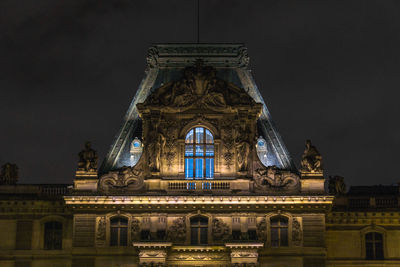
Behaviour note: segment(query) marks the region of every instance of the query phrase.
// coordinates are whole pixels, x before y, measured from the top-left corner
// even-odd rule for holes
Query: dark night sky
[[[223,1],[201,0],[201,42],[243,42],[248,46],[253,74],[276,124],[295,162],[299,163],[306,139],[310,138],[324,156],[326,176],[336,174],[344,176],[348,184],[392,184],[400,181],[397,173],[400,145],[399,103],[400,73],[400,1]],[[71,183],[76,166],[77,155],[86,140],[91,140],[102,160],[120,126],[124,115],[144,74],[146,51],[151,42],[192,42],[196,41],[194,1],[140,1],[118,0],[108,1],[70,0],[66,1],[42,0],[1,0],[0,5],[0,163],[13,162],[20,166],[20,183]]]

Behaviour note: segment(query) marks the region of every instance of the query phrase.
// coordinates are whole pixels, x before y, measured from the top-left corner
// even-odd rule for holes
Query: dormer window
[[[136,165],[140,158],[143,150],[142,143],[138,138],[136,138],[132,141],[130,149],[130,162],[132,167]]]
[[[268,153],[266,140],[260,136],[257,141],[256,148],[257,154],[260,160],[264,166],[269,166],[268,162],[267,153]]]
[[[187,134],[185,140],[185,177],[188,179],[209,179],[214,177],[214,139],[211,131],[203,127],[198,127],[190,129]]]

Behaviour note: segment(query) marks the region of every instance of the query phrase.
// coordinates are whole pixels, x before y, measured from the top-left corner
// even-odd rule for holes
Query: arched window
[[[53,221],[49,221],[51,222],[46,222],[44,225],[44,249],[51,250],[58,250],[62,249],[62,224],[61,222]]]
[[[380,260],[384,259],[383,246],[383,236],[381,233],[375,232],[370,232],[365,235],[366,260]]]
[[[119,217],[115,218],[110,219],[110,245],[113,246],[127,246],[127,237],[128,223],[127,219]]]
[[[193,179],[214,178],[214,139],[212,133],[207,129],[203,127],[197,127],[190,130],[187,134],[185,140],[185,177],[188,179]]]
[[[191,244],[194,245],[204,245],[208,243],[208,219],[204,217],[199,216],[191,218],[190,222],[191,228]]]
[[[288,246],[288,220],[286,217],[279,216],[271,218],[271,226],[270,224],[271,232],[271,246],[274,247]]]

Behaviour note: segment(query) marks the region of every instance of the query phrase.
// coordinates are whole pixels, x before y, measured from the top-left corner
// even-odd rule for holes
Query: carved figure
[[[90,172],[94,172],[97,171],[97,163],[98,159],[97,152],[91,148],[91,143],[86,141],[85,145],[85,149],[80,152],[79,155],[78,170]]]
[[[264,167],[260,167],[255,170],[254,178],[256,183],[257,187],[262,188],[280,189],[289,188],[295,188],[299,183],[299,177],[295,174],[288,171],[284,171],[279,169],[274,166],[270,166],[266,168]]]
[[[263,218],[257,225],[257,237],[259,241],[265,241],[267,236],[267,223],[265,218]]]
[[[167,239],[172,242],[176,242],[180,243],[185,241],[186,237],[186,226],[185,219],[182,217],[175,219],[172,224],[169,228],[167,232]]]
[[[98,222],[97,227],[96,238],[99,240],[105,240],[106,238],[106,222],[105,217],[100,217],[99,221]]]
[[[214,219],[213,220],[212,229],[213,239],[215,240],[224,241],[228,240],[230,235],[229,232],[229,226],[221,220],[216,218]]]
[[[150,132],[149,135],[148,152],[149,152],[148,156],[148,160],[150,171],[155,172],[159,172],[160,170],[161,156],[165,146],[165,138],[162,133],[157,131],[158,127],[154,127]]]
[[[131,240],[134,241],[140,240],[140,222],[137,218],[133,218],[131,224]]]
[[[307,172],[322,172],[322,157],[318,151],[315,146],[312,145],[310,140],[306,140],[306,148],[303,154],[301,164],[301,170]]]
[[[239,143],[237,147],[238,163],[239,171],[246,171],[248,168],[248,158],[250,151],[250,147],[249,143],[244,141],[244,142]]]
[[[109,191],[122,190],[128,190],[126,191],[135,190],[140,190],[144,186],[143,171],[140,167],[141,164],[138,164],[134,167],[124,167],[116,171],[112,171],[104,175],[100,178],[99,185],[100,190],[107,192]]]
[[[196,62],[195,66],[185,68],[181,80],[167,84],[159,88],[146,99],[143,105],[160,105],[174,109],[178,108],[180,110],[195,107],[210,108],[216,110],[224,109],[227,105],[246,104],[252,104],[256,102],[241,88],[239,88],[234,85],[221,80],[216,77],[216,69],[208,66],[203,66],[203,62],[200,60]],[[154,64],[153,50],[151,58],[149,57],[152,66]]]
[[[338,176],[330,176],[329,179],[328,186],[328,190],[330,194],[336,195],[340,195],[345,194],[346,190],[346,186],[344,181],[344,177]]]
[[[301,225],[298,219],[297,218],[293,218],[292,225],[292,241],[293,245],[298,246],[302,245],[301,244],[302,236],[302,232]]]
[[[7,163],[3,165],[1,169],[0,180],[0,184],[10,185],[14,185],[16,184],[19,177],[18,176],[18,168],[16,164]]]

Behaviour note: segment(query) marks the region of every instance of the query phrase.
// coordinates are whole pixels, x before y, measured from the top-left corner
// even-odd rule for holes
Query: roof
[[[193,65],[200,58],[206,65],[216,67],[218,78],[225,80],[245,89],[248,94],[258,103],[263,104],[263,109],[258,123],[259,131],[267,142],[269,164],[277,166],[278,168],[296,171],[296,168],[273,122],[270,114],[261,95],[248,67],[249,62],[249,58],[247,54],[247,48],[242,44],[157,44],[150,47],[148,51],[146,75],[139,86],[128,110],[123,120],[123,123],[112,144],[100,168],[99,173],[103,174],[122,167],[130,165],[130,155],[129,153],[130,143],[138,134],[141,130],[141,123],[137,109],[136,104],[143,103],[149,94],[164,84],[170,82],[178,80],[182,75],[182,71],[185,67]]]

